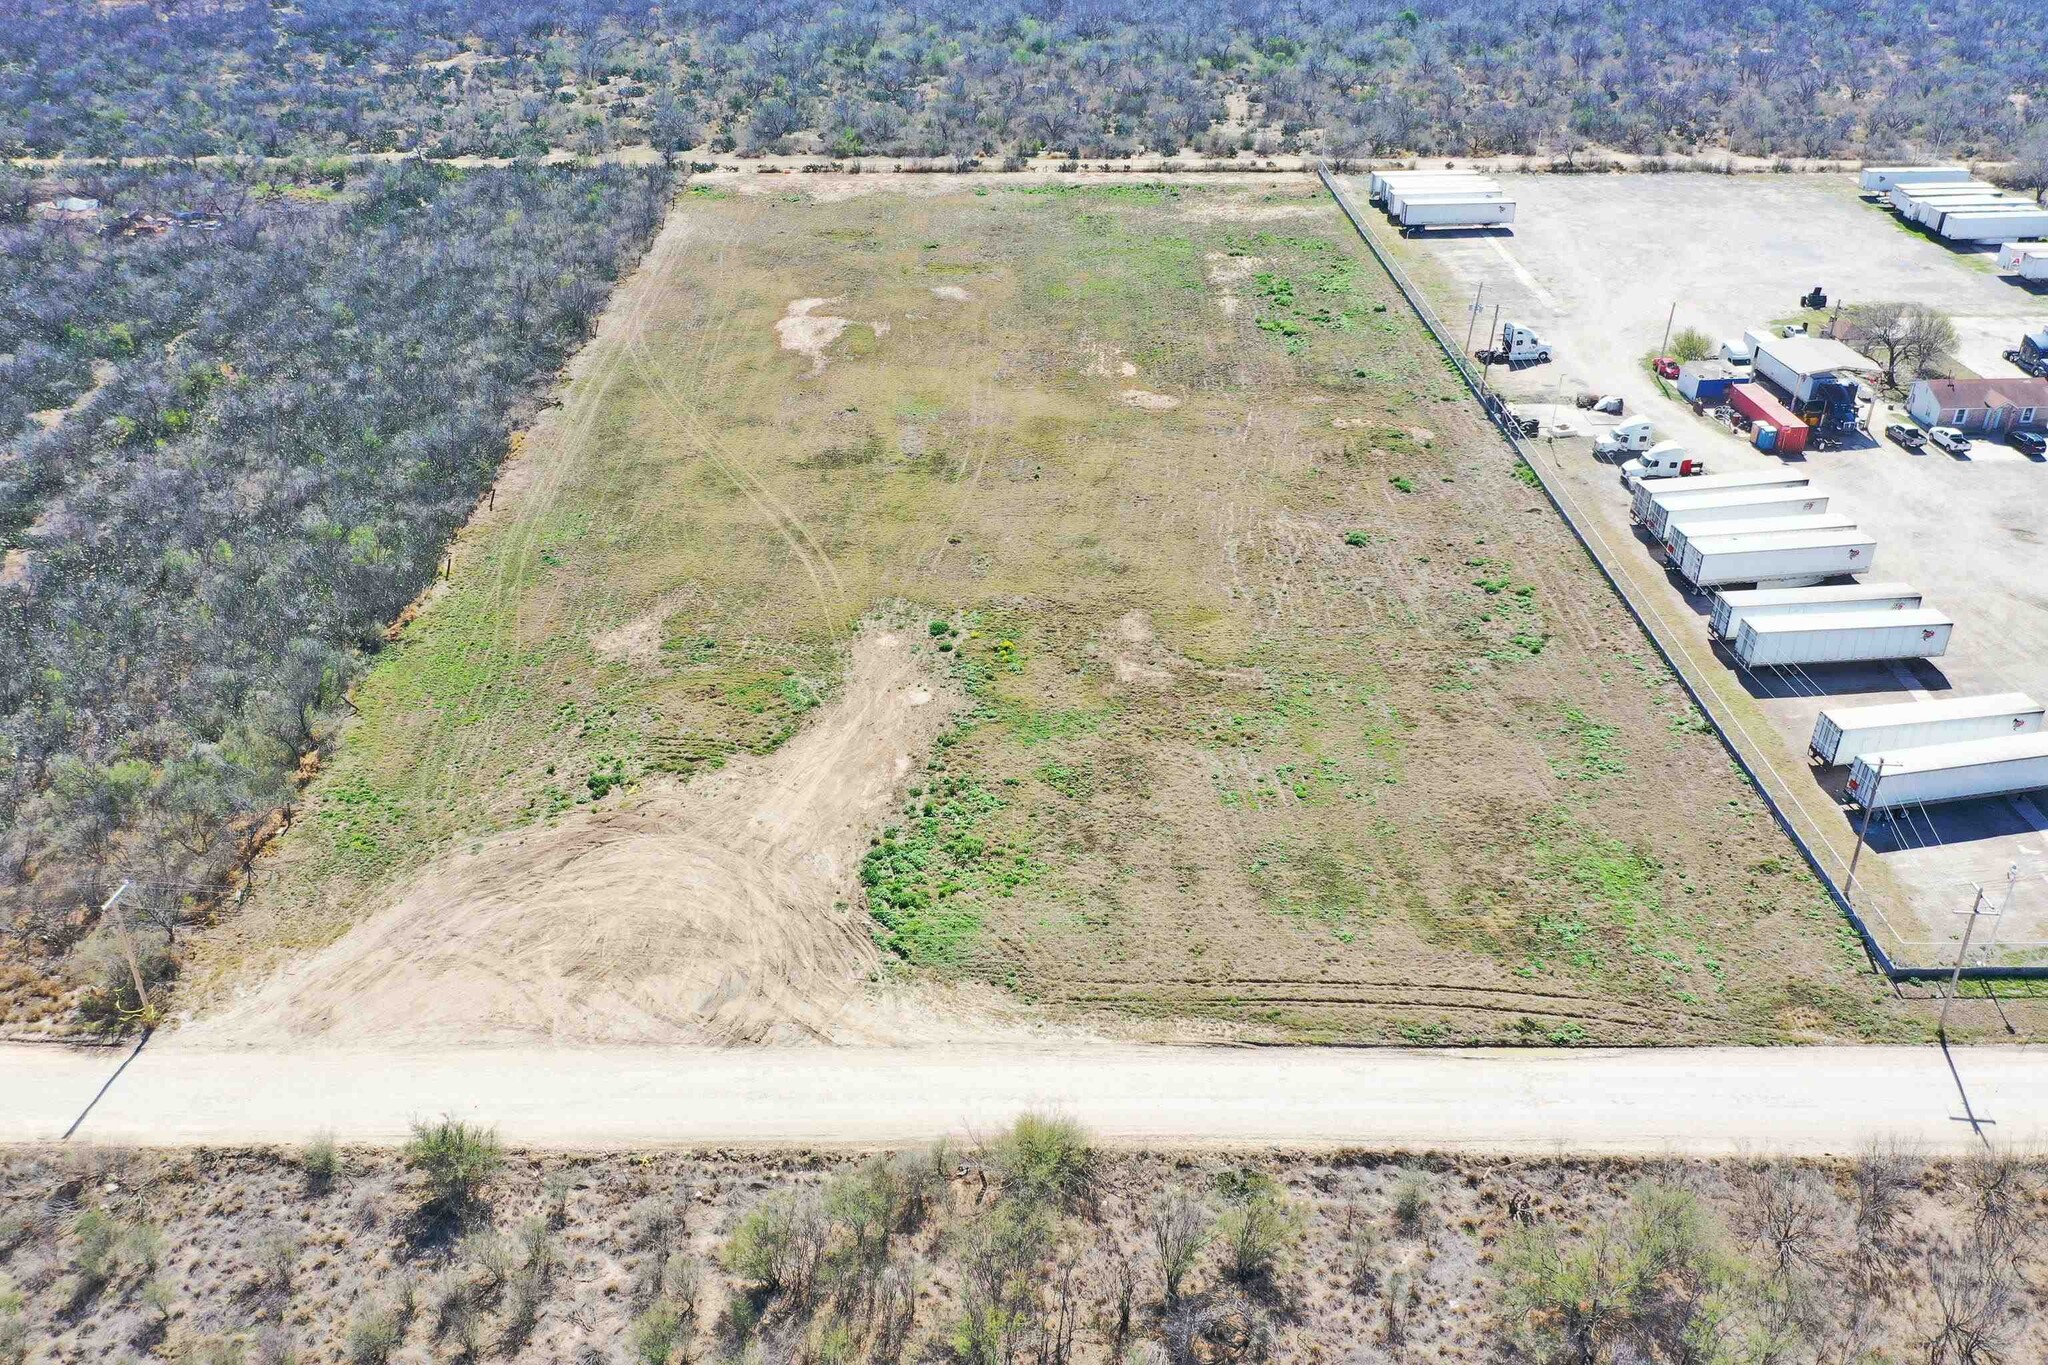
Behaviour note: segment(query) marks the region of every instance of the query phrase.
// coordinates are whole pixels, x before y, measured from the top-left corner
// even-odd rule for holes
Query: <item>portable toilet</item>
[[[1770,423],[1759,422],[1754,425],[1754,447],[1761,451],[1775,451],[1777,447],[1778,428]]]

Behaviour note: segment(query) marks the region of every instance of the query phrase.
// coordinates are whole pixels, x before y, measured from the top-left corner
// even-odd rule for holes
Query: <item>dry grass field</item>
[[[355,719],[240,907],[198,947],[188,1000],[204,1014],[293,954],[314,954],[292,979],[210,1025],[237,1039],[378,1035],[666,1039],[876,1036],[862,982],[944,986],[979,1005],[1137,1035],[1319,1041],[1630,1043],[1916,1037],[1926,1024],[1868,973],[1823,893],[1551,509],[1503,455],[1333,205],[1308,181],[1006,185],[998,178],[915,177],[910,184],[691,191],[453,556],[453,570],[354,691]]]
[[[140,1153],[73,1147],[0,1156],[0,1359],[50,1365],[119,1365],[144,1359],[249,1365],[396,1365],[482,1359],[591,1365],[715,1361],[826,1365],[871,1361],[1150,1365],[1275,1361],[1426,1365],[1641,1360],[1856,1362],[2037,1360],[2048,1347],[2038,1168],[2000,1154],[1936,1163],[1888,1149],[1823,1164],[1455,1158],[1361,1152],[1327,1156],[1093,1152],[1056,1124],[1035,1124],[976,1143],[868,1157],[806,1152],[508,1153],[499,1168],[470,1154],[475,1183],[458,1214],[436,1200],[431,1157],[329,1149]]]

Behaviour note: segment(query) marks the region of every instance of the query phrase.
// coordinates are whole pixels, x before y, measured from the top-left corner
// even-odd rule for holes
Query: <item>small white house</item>
[[[1958,428],[1967,434],[2004,435],[2016,430],[2042,431],[2048,424],[2048,379],[1917,380],[1910,392],[1907,411],[1924,427],[1947,426]]]

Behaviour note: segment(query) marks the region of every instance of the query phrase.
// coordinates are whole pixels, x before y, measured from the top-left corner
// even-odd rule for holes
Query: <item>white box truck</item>
[[[1873,810],[2024,793],[2048,786],[2048,731],[2002,738],[1967,741],[1861,755],[1851,763],[1847,794],[1852,803]]]
[[[1875,542],[1864,532],[1852,529],[1771,535],[1693,538],[1675,565],[1681,577],[1695,589],[1706,589],[1734,583],[1750,583],[1760,587],[1810,586],[1830,578],[1867,572],[1874,562]]]
[[[1716,638],[1731,639],[1742,621],[1753,615],[1832,613],[1848,610],[1893,610],[1919,607],[1923,601],[1922,593],[1903,583],[1876,583],[1797,588],[1736,590],[1717,593],[1710,618],[1709,633]]]
[[[1712,505],[1717,500],[1750,493],[1769,492],[1781,493],[1810,487],[1809,479],[1803,474],[1723,474],[1691,479],[1680,485],[1667,480],[1646,482],[1636,490],[1634,500],[1635,519],[1656,539],[1661,541],[1668,517],[1673,510],[1687,510]]]
[[[1851,611],[1835,614],[1749,617],[1739,626],[1731,645],[1732,653],[1747,668],[1863,662],[1939,657],[1946,650],[1954,622],[1943,613],[1922,607],[1899,611]]]
[[[1686,517],[1675,515],[1668,518],[1662,544],[1667,556],[1675,563],[1682,558],[1686,546],[1692,538],[1705,536],[1736,537],[1745,535],[1827,531],[1853,529],[1856,524],[1852,518],[1838,513],[1821,512],[1734,520],[1693,521]]]
[[[1862,755],[1941,744],[1999,738],[2042,731],[2045,708],[2024,693],[2005,693],[1971,698],[1943,699],[1824,709],[1818,717],[1809,746],[1810,757],[1826,767],[1847,764]]]
[[[1430,227],[1479,227],[1511,224],[1515,219],[1516,200],[1508,199],[1470,199],[1407,205],[1397,219],[1406,234],[1414,234]]]
[[[1967,167],[1958,165],[1866,167],[1861,170],[1860,189],[1867,193],[1886,193],[1898,185],[1936,183],[1968,180],[1972,176]]]

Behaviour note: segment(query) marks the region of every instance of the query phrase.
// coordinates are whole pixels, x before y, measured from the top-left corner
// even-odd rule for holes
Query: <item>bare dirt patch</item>
[[[844,331],[851,319],[816,313],[817,309],[839,301],[831,298],[800,298],[791,303],[784,317],[774,324],[781,349],[802,353],[812,361],[812,374],[821,373],[827,364],[825,351]]]
[[[483,1042],[542,1038],[566,1042],[757,1042],[838,1036],[878,956],[864,916],[854,909],[856,868],[870,832],[958,704],[958,696],[927,676],[902,635],[874,628],[860,635],[846,688],[798,736],[771,756],[739,762],[696,782],[657,789],[621,809],[572,816],[551,828],[510,833],[430,868],[398,900],[304,964],[281,973],[249,998],[187,1030],[190,1041],[233,1045],[285,1040]]]
[[[964,302],[970,300],[972,296],[969,291],[958,285],[940,285],[932,287],[931,291],[936,297],[947,300]]]
[[[1151,412],[1165,412],[1180,408],[1184,400],[1175,396],[1134,388],[1121,390],[1118,400],[1129,406]]]

